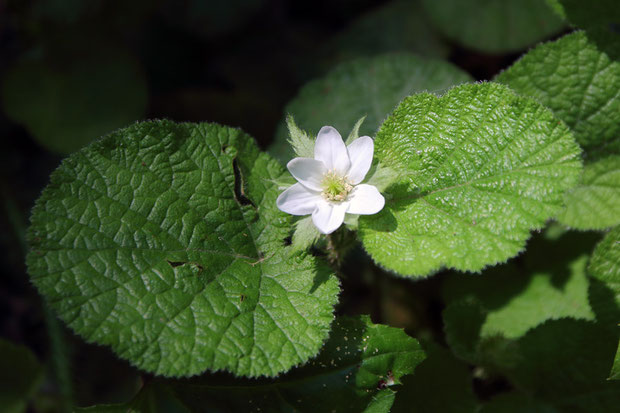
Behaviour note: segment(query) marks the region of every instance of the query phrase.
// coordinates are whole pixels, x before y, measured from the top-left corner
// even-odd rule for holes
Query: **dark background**
[[[0,1],[0,76],[4,102],[0,110],[0,134],[2,141],[0,160],[0,190],[2,194],[0,225],[2,272],[0,280],[0,336],[13,342],[27,345],[51,370],[31,409],[38,411],[58,411],[62,405],[63,391],[53,367],[55,357],[49,345],[50,329],[58,329],[66,341],[62,345],[68,354],[73,397],[77,405],[126,401],[140,384],[139,373],[105,348],[84,343],[46,313],[40,297],[29,283],[24,264],[24,233],[32,205],[65,154],[50,149],[49,140],[63,140],[63,134],[47,126],[36,125],[16,119],[14,101],[30,108],[45,91],[35,81],[30,92],[15,91],[14,78],[8,76],[21,61],[38,61],[40,73],[33,81],[51,73],[68,71],[87,56],[98,66],[97,54],[121,55],[131,61],[136,75],[145,87],[144,104],[126,121],[107,129],[105,133],[139,120],[165,118],[181,121],[212,121],[241,128],[255,137],[261,147],[267,148],[285,112],[285,105],[309,79],[322,76],[332,65],[354,56],[341,53],[334,45],[360,19],[383,7],[386,2],[374,0],[338,0],[289,1],[281,0],[230,0],[226,2],[155,0],[43,0]],[[441,304],[436,297],[441,276],[413,283],[378,272],[372,276],[345,277],[339,313],[371,313],[374,320],[414,329],[418,335],[441,332],[440,318]],[[489,79],[523,53],[492,55],[466,50],[432,32],[445,46],[444,57],[472,75],[477,80]],[[42,106],[41,113],[51,117],[60,117],[79,133],[81,125],[91,122],[92,113],[82,112],[74,101],[63,106],[64,90],[69,94],[71,81],[83,82],[70,93],[93,95],[87,89],[99,79],[87,73],[80,73],[59,86],[58,100]],[[102,94],[99,103],[102,112],[109,106],[121,105],[133,96]],[[344,264],[345,274],[358,274],[365,268],[363,259]],[[58,106],[69,107],[63,113]]]

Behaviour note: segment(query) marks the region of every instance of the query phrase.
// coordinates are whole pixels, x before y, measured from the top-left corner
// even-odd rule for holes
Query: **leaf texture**
[[[552,110],[557,117],[565,122],[572,130],[578,143],[584,148],[589,158],[596,158],[603,154],[620,153],[620,124],[617,120],[617,115],[620,111],[620,63],[611,60],[608,55],[600,51],[584,32],[577,32],[563,37],[556,41],[545,43],[532,50],[506,70],[498,75],[496,80],[507,85],[520,94],[532,97]]]
[[[441,98],[428,94],[414,95],[404,100],[382,126],[375,141],[376,156],[380,162],[402,173],[404,179],[386,190],[386,207],[377,215],[360,218],[360,231],[364,246],[376,262],[386,268],[408,276],[425,276],[444,266],[464,271],[478,271],[487,266],[502,262],[520,252],[532,229],[541,228],[546,220],[558,213],[562,208],[564,192],[575,185],[581,170],[580,151],[567,127],[552,116],[550,111],[530,99],[517,96],[505,86],[491,83],[456,86]]]
[[[67,158],[55,172],[33,210],[29,238],[31,249],[26,261],[33,282],[64,321],[88,341],[111,346],[118,355],[144,370],[165,376],[189,376],[208,370],[226,370],[240,376],[275,376],[317,354],[327,336],[339,290],[338,281],[312,257],[289,254],[283,246],[290,228],[289,218],[274,206],[279,190],[274,182],[284,171],[277,162],[259,151],[252,139],[239,130],[212,124],[179,124],[168,121],[139,123],[114,133]]]
[[[596,162],[586,165],[583,172],[581,184],[566,194],[565,198],[566,208],[558,217],[559,222],[570,227],[583,230],[592,230],[608,228],[620,224],[620,156],[612,156]]]

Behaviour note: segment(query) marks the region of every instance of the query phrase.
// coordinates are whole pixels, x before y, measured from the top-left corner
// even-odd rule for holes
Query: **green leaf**
[[[566,393],[558,397],[556,402],[560,411],[565,412],[587,413],[596,412],[612,412],[618,409],[620,405],[620,382],[598,382],[596,386],[591,387],[575,393]]]
[[[423,0],[422,2],[431,20],[442,33],[454,41],[472,49],[490,53],[502,53],[521,50],[558,32],[563,28],[563,22],[544,1],[538,0]]]
[[[21,345],[17,345],[0,338],[0,404],[4,413],[21,413],[26,411],[27,406],[29,399],[36,390],[40,383],[43,377],[43,369],[32,352],[26,347]]]
[[[439,347],[434,347],[427,358],[416,369],[414,374],[403,378],[403,385],[397,388],[396,398],[392,409],[392,413],[414,412],[419,413],[433,413],[437,412],[448,413],[464,413],[476,411],[477,401],[473,392],[471,372],[468,366],[454,358],[448,351]]]
[[[352,129],[347,138],[345,141],[345,143],[347,146],[353,142],[355,140],[359,138],[359,130],[361,126],[365,120],[367,116],[365,115],[359,119],[355,124]]]
[[[581,170],[580,151],[567,127],[553,117],[550,111],[530,99],[517,96],[505,86],[491,83],[456,86],[441,98],[428,94],[414,95],[404,100],[382,126],[375,141],[375,152],[379,162],[404,174],[404,179],[386,190],[386,206],[378,215],[360,217],[360,233],[364,246],[376,262],[403,275],[424,276],[444,266],[464,271],[478,271],[487,266],[504,261],[521,251],[532,229],[541,228],[545,221],[561,211],[564,192],[575,185]]]
[[[589,274],[596,280],[600,281],[609,291],[614,298],[614,303],[607,304],[601,297],[601,293],[592,297],[598,298],[597,304],[601,306],[601,311],[606,321],[616,327],[614,330],[617,334],[617,326],[620,325],[620,225],[611,230],[596,248],[592,256],[588,269]],[[619,343],[611,371],[610,378],[616,380],[620,379],[620,343]]]
[[[520,94],[532,97],[552,110],[557,117],[565,122],[572,130],[578,143],[585,149],[589,158],[595,158],[601,154],[620,153],[620,123],[616,119],[620,109],[620,63],[613,61],[593,44],[583,32],[577,32],[563,37],[558,40],[540,45],[528,53],[509,68],[497,76],[497,81],[507,85]]]
[[[611,412],[617,410],[617,407],[620,402],[620,383],[601,383],[594,388],[574,393],[568,393],[551,401],[547,401],[534,398],[530,395],[517,392],[505,393],[493,398],[490,402],[483,405],[479,413],[520,413],[524,412],[533,413],[560,413],[565,412],[576,413]]]
[[[597,246],[592,256],[588,269],[589,274],[593,277],[601,281],[612,290],[615,295],[616,306],[620,306],[620,225],[611,230],[601,242]]]
[[[362,116],[367,116],[359,131],[360,135],[374,136],[381,122],[405,96],[424,90],[439,93],[453,85],[471,80],[470,76],[450,64],[442,61],[426,59],[408,54],[390,54],[371,58],[363,58],[342,64],[336,67],[323,78],[312,81],[303,87],[296,98],[287,104],[285,112],[293,115],[301,128],[316,134],[322,126],[330,125],[336,128],[344,136]],[[287,141],[288,134],[284,123],[280,123],[274,142],[268,150],[282,162],[287,162],[293,157],[293,153]]]
[[[293,116],[287,115],[286,121],[289,137],[288,141],[291,146],[296,157],[314,158],[314,139],[310,137],[307,133],[301,130],[295,123]]]
[[[563,19],[566,19],[566,14],[564,9],[562,5],[559,0],[545,0],[549,6],[553,9],[556,14]]]
[[[452,303],[445,311],[444,316],[446,333],[450,336],[452,331],[470,323],[466,314],[459,301],[469,298],[475,299],[486,310],[478,337],[485,338],[500,335],[507,338],[518,338],[534,327],[547,320],[571,317],[578,319],[593,320],[595,315],[589,305],[588,294],[589,283],[586,273],[586,267],[590,252],[597,237],[590,237],[575,233],[567,233],[558,240],[550,241],[538,237],[530,242],[530,248],[524,256],[522,265],[508,264],[487,270],[481,275],[454,274],[444,282],[443,293],[447,303]]]
[[[609,378],[613,380],[620,380],[620,342],[615,356],[611,372]]]
[[[597,234],[583,234],[567,231],[561,237],[550,237],[549,231],[531,240],[528,251],[519,261],[487,270],[481,276],[452,274],[444,283],[442,291],[447,306],[443,314],[446,340],[457,356],[465,360],[495,369],[506,370],[520,362],[515,340],[523,336],[533,328],[547,321],[569,317],[584,320],[594,320],[596,308],[591,308],[589,292],[589,281],[586,275],[586,264],[591,250],[599,238]]]
[[[580,185],[567,193],[565,197],[566,209],[558,217],[559,222],[570,227],[583,230],[602,229],[620,224],[620,156],[612,156],[585,166]]]
[[[143,122],[114,133],[67,158],[55,172],[33,210],[29,238],[31,249],[26,261],[33,282],[64,321],[88,341],[111,346],[117,354],[143,370],[166,376],[190,376],[207,370],[223,369],[242,376],[276,375],[315,356],[327,336],[339,290],[337,279],[311,256],[289,254],[283,244],[290,231],[290,217],[276,209],[275,200],[280,191],[275,181],[284,173],[282,166],[259,150],[251,138],[239,130],[212,124],[178,124],[168,121]]]
[[[205,376],[187,381],[166,381],[169,387],[180,401],[192,411],[208,411],[315,412],[360,412],[367,408],[369,412],[388,412],[392,393],[378,388],[400,383],[401,376],[411,372],[425,358],[425,354],[416,340],[408,336],[400,329],[371,323],[368,317],[354,318],[343,317],[335,320],[330,338],[315,360],[276,379],[249,380],[220,375]]]
[[[517,387],[536,395],[542,399],[564,403],[571,403],[568,399],[600,389],[608,375],[617,344],[617,338],[606,329],[590,321],[569,319],[549,321],[531,330],[519,340],[517,354],[521,361],[507,374]]]
[[[558,0],[561,4],[566,18],[574,25],[587,31],[589,37],[603,50],[616,60],[620,59],[620,9],[616,0],[598,0],[591,2],[586,2],[582,0]]]
[[[308,249],[318,241],[321,235],[317,228],[312,221],[312,216],[307,216],[298,220],[295,224],[295,229],[292,238],[291,248],[292,252],[302,251]]]
[[[362,413],[390,413],[393,404],[395,399],[395,392],[390,389],[383,389],[376,394],[373,398],[370,403]]]
[[[73,152],[105,133],[128,124],[143,116],[147,106],[147,86],[139,62],[127,51],[109,44],[98,41],[83,47],[72,38],[61,40],[62,45],[55,45],[43,57],[23,58],[9,67],[3,78],[2,102],[7,115],[15,121],[23,124],[37,141],[48,150],[63,154]],[[72,48],[80,51],[71,53]]]
[[[397,0],[387,2],[371,9],[355,20],[327,46],[332,55],[340,61],[344,61],[363,56],[373,56],[381,53],[392,52],[411,52],[425,56],[444,57],[448,55],[449,50],[447,46],[433,29],[418,0]]]
[[[400,377],[412,371],[425,357],[417,341],[407,336],[401,329],[372,324],[366,316],[360,319],[341,318],[337,320],[329,340],[317,358],[302,368],[297,369],[275,381],[243,382],[209,378],[193,380],[189,386],[180,383],[172,386],[180,399],[193,410],[209,409],[227,411],[289,411],[308,412],[327,411],[359,412],[369,405],[378,404],[376,397],[388,397],[378,391],[378,383],[386,381],[390,371],[395,382],[399,383]]]

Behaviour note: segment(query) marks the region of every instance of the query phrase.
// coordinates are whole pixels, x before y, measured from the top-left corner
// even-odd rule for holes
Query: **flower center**
[[[350,184],[349,184],[345,177],[339,175],[332,171],[329,171],[324,177],[322,183],[323,190],[322,193],[323,197],[330,201],[340,202],[345,200],[350,192],[354,187]]]

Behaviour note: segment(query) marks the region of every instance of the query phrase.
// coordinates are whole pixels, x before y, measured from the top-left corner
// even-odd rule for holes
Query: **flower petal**
[[[316,191],[322,191],[321,183],[327,170],[324,163],[318,160],[307,158],[295,158],[288,162],[287,167],[294,178],[307,188]]]
[[[276,201],[277,207],[284,212],[294,215],[307,215],[313,213],[316,208],[317,202],[324,200],[319,193],[308,189],[298,182],[287,189],[279,195]]]
[[[370,215],[378,212],[385,206],[385,200],[375,186],[366,184],[356,185],[353,191],[349,196],[349,209],[345,212],[352,214]]]
[[[347,148],[351,163],[348,175],[349,182],[354,185],[358,184],[363,180],[370,169],[373,157],[374,147],[373,139],[367,136],[363,136],[350,143]]]
[[[337,130],[329,125],[322,127],[317,136],[314,151],[314,158],[323,162],[328,170],[337,172],[344,176],[349,169],[351,164],[347,150],[341,136]]]
[[[333,232],[341,226],[344,220],[346,211],[348,207],[348,202],[332,203],[322,200],[317,203],[317,209],[313,212],[312,217],[313,222],[322,234],[329,234]]]

